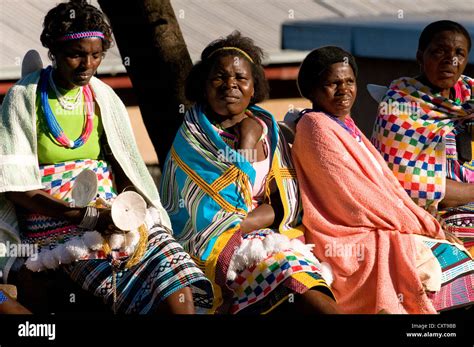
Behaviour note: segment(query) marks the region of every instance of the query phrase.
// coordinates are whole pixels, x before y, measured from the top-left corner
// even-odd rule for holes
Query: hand
[[[256,145],[258,142],[263,132],[262,126],[252,117],[246,117],[239,123],[237,129],[240,135],[240,142],[239,149],[255,149]]]
[[[98,208],[99,216],[96,226],[96,230],[100,233],[106,235],[113,233],[114,227],[116,230],[111,214],[111,209],[109,208]]]
[[[268,227],[272,225],[275,218],[275,213],[271,205],[267,204],[263,204],[250,212],[245,219],[241,222],[240,227],[242,234],[246,234],[255,230],[262,229]]]
[[[445,231],[446,240],[452,243],[457,243],[461,245],[463,245],[463,242],[453,234],[451,232]]]

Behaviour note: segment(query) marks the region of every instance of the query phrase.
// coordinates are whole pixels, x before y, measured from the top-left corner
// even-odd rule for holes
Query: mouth
[[[235,103],[239,102],[240,98],[236,96],[232,95],[224,95],[220,98],[223,100],[228,103]]]
[[[456,74],[452,71],[448,70],[443,70],[445,71],[440,71],[440,77],[446,78],[450,78],[454,76]]]
[[[352,98],[350,97],[340,97],[335,99],[335,103],[341,106],[345,107],[349,107],[352,101]]]
[[[75,75],[77,79],[82,80],[86,80],[90,78],[91,78],[92,74],[90,73],[83,72],[79,73],[76,73]]]

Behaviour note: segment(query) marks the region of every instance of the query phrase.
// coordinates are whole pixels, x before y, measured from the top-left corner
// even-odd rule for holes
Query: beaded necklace
[[[49,75],[49,84],[52,88],[54,92],[59,103],[63,109],[71,111],[75,109],[80,105],[81,101],[82,91],[82,87],[78,88],[78,90],[75,96],[71,98],[66,96],[61,93],[54,82],[53,77],[52,71]]]
[[[89,85],[83,86],[82,90],[84,97],[86,110],[85,119],[85,124],[81,135],[74,141],[73,141],[68,138],[59,124],[50,107],[48,99],[49,76],[52,72],[52,67],[50,66],[41,72],[41,105],[46,121],[50,133],[61,146],[73,149],[81,146],[86,143],[93,129],[93,120],[94,118],[92,93]]]

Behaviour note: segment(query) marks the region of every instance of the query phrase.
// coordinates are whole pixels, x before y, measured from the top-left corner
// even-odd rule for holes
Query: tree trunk
[[[98,0],[100,6],[111,22],[115,39],[122,57],[124,64],[131,79],[138,101],[143,120],[158,156],[160,167],[162,167],[175,135],[183,119],[185,109],[189,106],[184,94],[184,82],[192,66],[192,62],[172,7],[169,0],[136,0],[132,1]]]

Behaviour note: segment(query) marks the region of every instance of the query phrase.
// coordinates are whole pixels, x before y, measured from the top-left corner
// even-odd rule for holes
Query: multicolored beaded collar
[[[53,113],[49,104],[48,98],[49,76],[52,72],[52,67],[49,66],[41,71],[41,105],[46,121],[49,130],[51,134],[57,142],[61,146],[73,149],[81,146],[86,143],[90,136],[93,128],[93,122],[94,116],[92,91],[88,85],[82,87],[86,109],[84,130],[81,135],[74,141],[69,139],[64,132]]]

